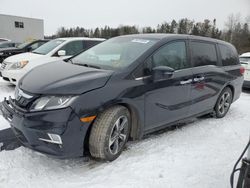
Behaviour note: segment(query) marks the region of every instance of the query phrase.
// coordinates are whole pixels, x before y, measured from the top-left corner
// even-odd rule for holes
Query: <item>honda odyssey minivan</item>
[[[139,34],[118,37],[110,39],[91,48],[65,62],[64,61],[43,65],[32,70],[21,79],[16,88],[14,99],[10,97],[2,102],[1,110],[4,116],[9,122],[14,132],[23,145],[39,152],[61,158],[69,158],[90,155],[94,158],[109,161],[116,159],[122,152],[127,141],[141,139],[144,135],[167,127],[189,118],[209,114],[217,118],[223,118],[227,113],[231,104],[240,97],[243,80],[244,68],[241,67],[236,49],[231,44],[218,40],[208,38],[186,35],[164,34]]]

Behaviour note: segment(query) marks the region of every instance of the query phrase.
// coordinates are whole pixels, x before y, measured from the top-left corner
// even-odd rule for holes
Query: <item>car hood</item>
[[[43,57],[44,55],[32,53],[30,52],[26,52],[28,53],[23,53],[15,55],[12,56],[5,59],[6,62],[8,63],[12,63],[22,61],[29,61],[37,59]]]
[[[114,71],[104,70],[75,65],[62,61],[60,61],[40,66],[32,70],[28,73],[19,81],[18,86],[21,89],[30,93],[36,94],[57,95],[71,95],[69,94],[76,95],[81,94],[86,92],[92,90],[103,87],[107,82]]]

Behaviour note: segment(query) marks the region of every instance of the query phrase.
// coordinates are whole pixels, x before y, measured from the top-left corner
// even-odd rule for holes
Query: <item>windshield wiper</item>
[[[62,61],[66,62],[70,62],[72,64],[76,64],[71,60],[73,59],[65,59]]]
[[[99,66],[87,64],[85,62],[84,64],[80,63],[74,63],[72,64],[83,66],[92,68],[101,69]]]

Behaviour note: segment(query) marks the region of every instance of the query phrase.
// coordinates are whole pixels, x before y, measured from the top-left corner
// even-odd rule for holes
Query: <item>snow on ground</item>
[[[1,80],[1,77],[0,80],[0,102],[3,101],[4,97],[6,97],[6,98],[10,96],[10,95],[13,96],[14,92],[14,86],[10,84],[7,82]],[[6,128],[9,127],[9,126],[8,122],[4,120],[4,119],[0,114],[0,129]],[[1,185],[1,180],[0,183]]]
[[[22,147],[14,151],[4,151],[0,153],[0,187],[23,187],[27,188],[40,187],[57,187],[78,188],[82,187],[101,188],[106,187],[111,188],[116,187],[153,188],[184,188],[188,187],[197,188],[225,188],[229,187],[229,177],[234,164],[248,141],[250,124],[250,92],[248,93],[243,93],[239,101],[233,104],[228,114],[224,119],[204,118],[199,119],[180,128],[174,130],[152,135],[143,140],[138,142],[130,143],[128,147],[116,161],[109,163],[96,162],[92,160],[86,162],[82,159],[61,160],[53,159],[38,153]],[[14,88],[3,82],[0,82],[0,101],[4,96],[13,95]],[[8,127],[8,123],[0,116],[0,129]]]

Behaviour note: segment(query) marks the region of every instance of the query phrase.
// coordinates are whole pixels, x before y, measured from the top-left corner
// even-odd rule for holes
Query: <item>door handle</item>
[[[186,80],[180,81],[180,84],[183,85],[192,83],[193,80],[191,79]]]
[[[197,82],[202,81],[206,78],[203,76],[199,77],[195,77],[194,79],[194,82]]]

